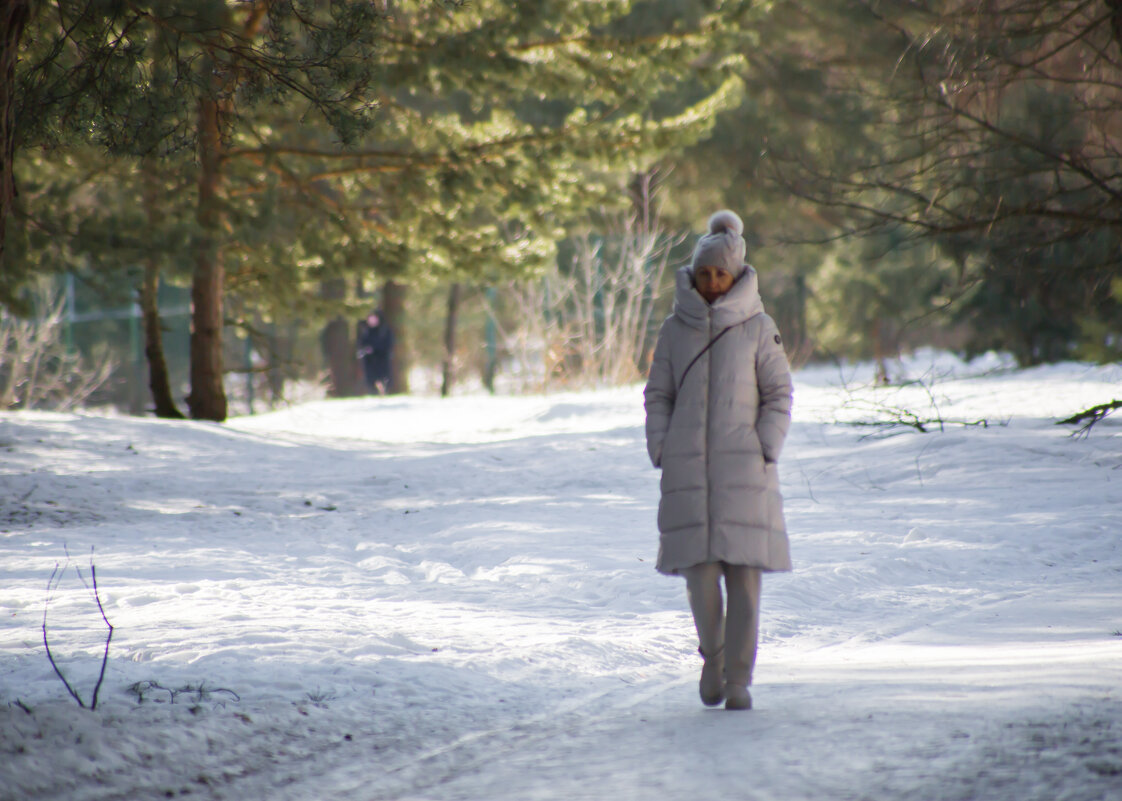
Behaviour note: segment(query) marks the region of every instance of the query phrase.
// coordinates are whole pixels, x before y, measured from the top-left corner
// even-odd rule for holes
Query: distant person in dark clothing
[[[362,360],[365,383],[368,393],[385,394],[390,388],[392,372],[392,354],[394,343],[393,330],[383,322],[381,312],[375,311],[369,314],[364,322],[360,324],[358,339],[358,355]]]

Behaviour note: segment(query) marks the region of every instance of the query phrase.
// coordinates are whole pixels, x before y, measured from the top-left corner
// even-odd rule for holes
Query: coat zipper
[[[706,504],[707,562],[713,562],[712,545],[712,536],[713,532],[712,519],[712,485],[710,472],[711,412],[712,378],[712,347],[706,354],[706,367],[707,376],[705,406],[705,482],[707,495]],[[713,323],[711,309],[707,315],[708,331],[708,341],[713,342]]]

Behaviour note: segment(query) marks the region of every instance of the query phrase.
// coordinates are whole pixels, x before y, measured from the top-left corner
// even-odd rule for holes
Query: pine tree
[[[711,3],[708,11],[664,25],[642,25],[644,4],[627,2],[372,2],[306,0],[192,3],[55,0],[50,12],[33,16],[17,119],[23,149],[50,147],[60,154],[85,141],[120,159],[176,159],[193,177],[195,206],[191,240],[193,307],[191,417],[222,420],[226,413],[221,357],[225,295],[237,291],[267,315],[324,308],[319,283],[365,270],[402,286],[445,278],[529,274],[553,255],[554,241],[591,205],[620,195],[620,176],[697,139],[737,96],[735,44],[757,14],[748,2]],[[40,206],[25,213],[47,230],[51,211]],[[678,90],[687,78],[695,90],[683,99]]]
[[[15,76],[21,41],[30,13],[30,3],[26,0],[0,0],[0,29],[3,35],[0,41],[0,269],[0,297],[14,298],[14,286],[23,276],[10,276],[5,266],[8,261],[5,257],[7,238],[8,221],[16,195],[14,172],[16,137],[14,108],[16,83]]]
[[[1025,363],[1066,357],[1079,352],[1104,352],[1105,328],[1118,325],[1119,305],[1110,287],[1122,270],[1122,234],[1117,213],[1122,197],[1122,141],[1117,134],[1122,115],[1122,9],[1117,2],[1009,0],[982,3],[972,0],[899,4],[867,0],[856,3],[827,1],[804,4],[831,19],[848,12],[857,24],[843,28],[816,25],[817,35],[830,44],[816,52],[815,63],[831,96],[849,99],[858,113],[831,114],[831,103],[821,105],[823,137],[837,137],[844,147],[823,147],[795,134],[786,138],[787,147],[773,149],[775,172],[789,191],[816,204],[846,232],[904,228],[937,242],[949,262],[965,268],[958,291],[960,313],[977,332],[971,348],[1008,347]]]

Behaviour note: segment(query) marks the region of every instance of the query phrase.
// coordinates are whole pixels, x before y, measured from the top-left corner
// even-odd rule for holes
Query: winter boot
[[[700,648],[698,649],[704,660],[699,686],[699,691],[702,703],[708,706],[717,706],[725,699],[724,678],[724,646],[711,655],[706,655]]]
[[[725,693],[727,697],[725,704],[726,710],[750,710],[752,707],[752,701],[751,696],[746,686],[728,684],[725,688]]]

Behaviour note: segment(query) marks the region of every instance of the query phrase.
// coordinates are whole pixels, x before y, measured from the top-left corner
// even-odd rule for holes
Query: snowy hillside
[[[657,475],[645,458],[641,388],[537,397],[377,398],[318,402],[222,425],[48,413],[0,414],[0,801],[143,799],[672,799],[713,798],[1106,801],[1122,793],[1122,413],[1076,439],[1054,419],[1122,395],[1122,368],[1068,364],[1018,372],[994,357],[968,365],[927,353],[908,365],[914,384],[871,390],[869,369],[813,368],[796,374],[795,421],[780,468],[796,570],[765,577],[761,646],[752,713],[704,709],[697,700],[698,655],[682,582],[655,574]],[[88,588],[91,551],[104,610],[114,630],[97,711],[81,710],[50,667],[41,635],[48,581],[56,564],[66,567],[47,608],[49,641],[59,666],[88,705],[101,665],[106,629]]]

